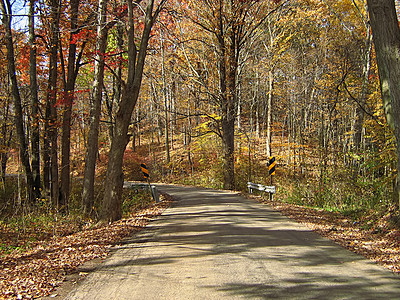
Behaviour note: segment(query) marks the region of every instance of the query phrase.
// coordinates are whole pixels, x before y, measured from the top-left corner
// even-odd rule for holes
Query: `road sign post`
[[[158,198],[156,194],[156,190],[151,186],[149,172],[146,165],[143,162],[140,166],[144,177],[146,179],[149,186],[149,189],[152,196],[156,203],[157,201],[158,203]]]
[[[275,174],[276,166],[276,162],[275,157],[271,156],[269,159],[268,167],[269,173],[269,174],[271,177],[271,186],[273,186],[273,177]],[[273,194],[271,193],[269,194],[270,198],[270,201],[274,200],[273,199]]]

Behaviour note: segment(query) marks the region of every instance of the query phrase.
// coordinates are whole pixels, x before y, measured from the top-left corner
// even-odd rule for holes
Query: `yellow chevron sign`
[[[149,172],[145,164],[143,162],[140,166],[143,173],[144,178],[147,179],[149,178]]]
[[[270,157],[269,160],[268,168],[269,172],[269,175],[275,175],[275,166],[276,164],[275,157]]]

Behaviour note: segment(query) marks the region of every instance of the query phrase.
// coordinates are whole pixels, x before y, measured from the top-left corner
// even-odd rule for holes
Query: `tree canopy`
[[[124,180],[141,180],[139,163],[148,162],[154,180],[199,184],[221,188],[244,190],[247,181],[268,182],[267,165],[270,156],[276,156],[278,164],[277,178],[283,183],[313,182],[312,188],[299,197],[318,205],[334,202],[341,207],[355,205],[356,199],[376,197],[377,201],[398,204],[391,196],[398,188],[393,183],[397,173],[399,157],[396,97],[390,83],[397,78],[392,72],[393,63],[380,61],[379,32],[368,12],[374,16],[380,5],[375,1],[349,0],[265,1],[251,0],[183,0],[177,1],[155,0],[117,1],[113,0],[31,1],[20,8],[20,3],[1,0],[1,44],[0,83],[1,87],[0,146],[2,178],[4,183],[8,163],[21,165],[26,179],[26,205],[36,205],[41,198],[50,199],[56,210],[67,212],[76,205],[88,215],[106,222],[121,218],[121,195]],[[79,200],[71,199],[72,185],[83,181],[82,193]],[[391,7],[392,25],[398,29],[394,0],[386,0]],[[13,154],[17,148],[20,159]]]

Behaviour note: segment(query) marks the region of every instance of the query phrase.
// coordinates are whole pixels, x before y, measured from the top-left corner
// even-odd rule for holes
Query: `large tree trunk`
[[[222,126],[222,132],[223,138],[222,136],[223,148],[223,168],[224,180],[223,185],[224,189],[231,190],[235,190],[235,183],[234,160],[234,117],[230,116],[221,120]]]
[[[233,190],[235,187],[234,158],[234,134],[235,116],[234,99],[235,97],[232,93],[232,84],[226,70],[227,67],[225,63],[226,59],[225,53],[226,53],[224,43],[220,47],[221,53],[219,63],[220,98],[221,112],[221,126],[223,158],[223,179],[224,177],[223,185],[224,189]]]
[[[39,107],[38,90],[37,79],[36,58],[37,58],[35,37],[34,16],[35,0],[30,0],[29,11],[29,34],[30,56],[30,82],[31,104],[32,130],[31,128],[31,141],[32,165],[33,187],[34,197],[39,198],[41,194],[40,162],[40,132],[39,128],[40,116]]]
[[[397,176],[394,191],[394,199],[399,202],[400,196],[400,88],[399,84],[400,80],[400,31],[395,6],[394,0],[367,0],[369,11],[371,26],[375,48],[379,74],[385,110],[389,125],[393,119],[394,133],[397,143]],[[390,105],[387,99],[387,93],[389,93],[390,99]],[[391,112],[386,108],[391,105]]]
[[[85,167],[83,191],[82,195],[83,203],[83,208],[85,215],[91,214],[94,203],[94,193],[95,171],[98,149],[98,141],[99,127],[101,108],[104,74],[104,69],[105,65],[104,56],[107,44],[107,31],[104,25],[106,21],[106,16],[108,0],[99,0],[99,16],[97,28],[96,56],[95,63],[95,67],[94,84],[92,96],[92,101],[90,113],[90,120],[87,149],[85,161]]]
[[[51,18],[51,31],[50,50],[49,73],[48,87],[46,103],[46,115],[48,116],[48,120],[46,120],[48,128],[47,134],[50,148],[49,152],[50,164],[51,198],[54,205],[58,210],[59,204],[59,185],[58,162],[58,156],[57,141],[58,137],[57,118],[57,110],[56,106],[57,94],[57,80],[58,74],[57,69],[59,37],[59,27],[60,5],[57,0],[50,0]]]
[[[70,191],[70,149],[71,141],[70,143],[71,131],[71,120],[75,86],[75,82],[77,74],[76,68],[80,68],[75,65],[76,55],[76,43],[72,42],[78,27],[77,20],[78,22],[78,12],[80,0],[71,0],[70,3],[70,31],[71,29],[68,57],[68,64],[67,68],[68,72],[67,79],[64,89],[64,95],[65,99],[62,126],[62,138],[61,143],[62,147],[61,168],[61,177],[60,175],[61,184],[60,188],[61,194],[60,205],[64,207],[68,206]]]
[[[11,25],[11,20],[12,12],[9,0],[1,1],[2,20],[5,30],[5,36],[7,53],[8,69],[8,73],[11,83],[11,91],[13,99],[15,114],[14,120],[19,141],[20,151],[20,157],[25,171],[27,184],[27,190],[28,200],[32,201],[35,195],[34,190],[33,176],[32,174],[29,155],[29,151],[25,132],[23,118],[22,101],[20,95],[16,74],[16,71],[14,49]]]
[[[220,54],[219,59],[219,73],[221,108],[221,123],[222,133],[223,155],[223,168],[224,180],[223,185],[224,189],[235,190],[234,152],[234,142],[235,138],[234,134],[235,128],[235,116],[237,100],[236,80],[238,67],[238,59],[237,28],[234,23],[229,25],[228,29],[224,29],[223,20],[224,15],[222,1],[219,8],[219,18],[220,24],[218,41]]]
[[[139,51],[136,47],[134,40],[134,24],[133,5],[132,0],[128,0],[128,62],[128,77],[116,115],[116,125],[109,155],[109,160],[106,174],[104,198],[103,199],[100,218],[102,222],[114,221],[121,218],[121,199],[123,184],[123,172],[122,170],[123,156],[125,149],[129,140],[128,135],[128,129],[131,119],[132,113],[137,101],[142,80],[143,71],[148,43],[152,27],[159,12],[165,1],[162,1],[153,16],[154,0],[150,0],[147,5],[144,26]]]
[[[228,57],[229,64],[231,64],[226,67],[230,69],[229,70],[226,78],[227,86],[226,96],[225,101],[226,101],[223,105],[223,114],[221,119],[222,127],[223,156],[224,183],[224,189],[233,190],[235,189],[235,182],[234,159],[234,142],[235,138],[234,134],[235,126],[235,113],[236,95],[236,73],[237,67],[236,69],[233,61],[232,63],[231,57]]]

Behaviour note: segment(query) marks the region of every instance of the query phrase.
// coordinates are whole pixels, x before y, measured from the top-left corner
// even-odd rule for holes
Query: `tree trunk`
[[[161,1],[153,16],[154,0],[150,0],[147,5],[143,31],[139,49],[137,49],[134,40],[134,31],[135,27],[134,23],[133,6],[132,0],[127,0],[128,8],[128,77],[117,112],[116,117],[115,133],[114,134],[109,155],[109,160],[106,174],[104,198],[103,198],[100,217],[102,222],[108,222],[117,220],[121,218],[121,200],[123,184],[123,173],[122,168],[124,152],[129,140],[128,135],[128,129],[131,119],[132,113],[137,101],[141,84],[148,43],[152,27],[159,12],[165,1]]]
[[[5,38],[7,53],[8,69],[8,73],[11,83],[11,92],[13,99],[15,114],[14,120],[18,137],[20,150],[20,156],[25,172],[27,184],[27,189],[28,201],[32,202],[34,195],[34,185],[30,162],[28,145],[26,139],[23,118],[22,101],[20,95],[16,73],[14,49],[11,25],[11,20],[12,12],[9,0],[2,0],[0,4],[2,13],[2,20],[5,30]]]
[[[78,18],[79,0],[71,0],[70,5],[71,12],[70,15],[70,26],[71,30],[68,57],[68,72],[66,84],[64,92],[65,101],[64,108],[62,128],[62,138],[61,142],[62,146],[61,171],[60,181],[61,179],[61,206],[66,207],[68,206],[70,191],[70,156],[71,120],[75,86],[75,82],[77,74],[76,69],[80,68],[77,65],[75,69],[76,51],[77,47],[75,42],[72,42],[78,26],[77,21]]]
[[[235,116],[237,100],[237,91],[236,87],[238,66],[238,57],[237,32],[237,28],[233,24],[227,37],[228,43],[226,46],[226,57],[224,57],[224,64],[226,61],[225,71],[226,69],[226,98],[223,104],[222,129],[223,139],[224,161],[223,165],[224,167],[224,189],[235,190],[234,152],[234,148]]]
[[[237,68],[236,45],[236,41],[234,29],[231,28],[230,34],[226,34],[223,23],[223,5],[221,1],[219,4],[217,19],[219,23],[217,31],[218,51],[219,85],[220,110],[221,116],[221,125],[223,160],[222,169],[223,167],[223,188],[226,189],[231,190],[235,189],[234,154],[234,144],[235,106],[237,98],[236,91],[236,78]]]
[[[235,114],[233,106],[233,96],[231,93],[228,97],[228,84],[230,84],[230,93],[232,92],[232,86],[228,79],[225,62],[225,50],[223,50],[220,59],[219,63],[221,108],[221,119],[222,139],[223,161],[223,176],[224,180],[223,185],[224,189],[233,190],[235,187],[234,162],[234,134]]]
[[[231,117],[221,119],[223,136],[222,140],[223,144],[223,164],[224,180],[223,185],[224,189],[231,190],[235,190],[235,183],[234,160],[234,116],[229,116]]]
[[[371,26],[375,48],[379,74],[385,110],[389,125],[393,120],[394,129],[394,133],[397,143],[397,175],[394,190],[394,199],[397,203],[400,199],[400,89],[399,85],[400,77],[400,32],[394,0],[367,0],[369,11]],[[386,98],[387,90],[390,96],[391,113],[386,109],[388,105]]]
[[[94,193],[95,171],[98,149],[98,141],[101,107],[104,76],[104,66],[105,68],[104,54],[106,49],[108,32],[105,27],[108,0],[99,0],[99,18],[97,28],[96,56],[95,63],[94,88],[93,86],[92,103],[90,113],[90,124],[87,142],[87,149],[85,161],[85,166],[83,190],[82,196],[84,215],[90,215],[94,204]]]
[[[50,145],[49,135],[50,121],[50,105],[47,101],[46,103],[45,114],[44,124],[43,141],[42,151],[43,169],[43,187],[44,191],[49,192],[51,184],[50,183]]]
[[[40,120],[39,103],[38,94],[37,75],[36,60],[37,56],[35,36],[34,18],[35,0],[30,0],[29,9],[29,34],[30,56],[30,68],[29,72],[30,76],[31,112],[32,121],[31,138],[32,169],[33,183],[33,188],[34,198],[40,198],[41,192],[40,163],[40,128],[39,124]]]
[[[51,31],[50,52],[49,71],[48,90],[46,108],[46,113],[49,117],[48,122],[48,137],[50,145],[50,158],[51,196],[52,202],[58,210],[59,204],[59,185],[58,162],[58,151],[57,146],[58,132],[56,100],[57,100],[57,81],[58,73],[57,68],[59,37],[59,26],[60,6],[58,0],[50,0],[51,14]]]
[[[123,24],[119,23],[117,25],[117,31],[116,35],[117,43],[117,51],[120,53],[117,65],[116,74],[113,78],[113,96],[110,102],[106,102],[109,119],[109,131],[110,143],[114,132],[114,108],[119,102],[121,98],[122,88],[122,80],[123,62],[123,58],[124,48],[123,50],[124,41],[123,36],[124,32],[123,28]]]

